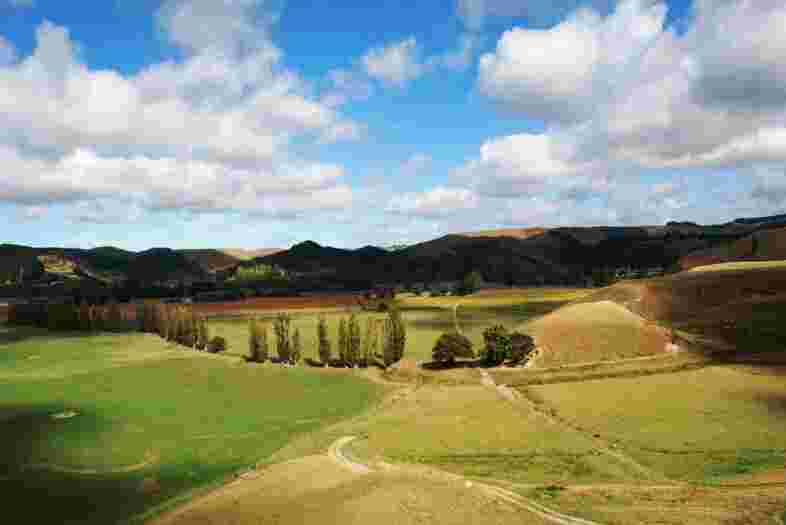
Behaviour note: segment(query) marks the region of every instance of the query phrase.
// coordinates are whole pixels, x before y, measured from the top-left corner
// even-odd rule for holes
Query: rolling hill
[[[734,242],[695,252],[681,258],[679,262],[681,268],[687,270],[699,266],[730,262],[747,261],[786,260],[786,228],[777,228],[758,231],[739,240]]]

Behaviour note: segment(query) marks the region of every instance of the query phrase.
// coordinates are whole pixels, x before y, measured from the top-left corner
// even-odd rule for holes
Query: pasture
[[[520,387],[526,396],[544,405],[573,425],[589,433],[598,434],[619,447],[636,460],[672,479],[716,483],[744,474],[753,474],[771,469],[783,468],[786,451],[786,385],[783,367],[766,368],[747,366],[711,366],[703,369],[633,378],[618,378],[537,386]]]
[[[485,477],[527,483],[587,482],[636,479],[637,473],[621,462],[598,452],[592,440],[586,436],[550,421],[522,402],[513,403],[501,399],[493,389],[476,386],[428,386],[419,388],[399,398],[384,411],[371,417],[367,429],[368,441],[360,452],[371,457],[382,457],[397,462],[431,465],[466,476]]]
[[[397,297],[407,329],[406,358],[421,361],[430,360],[432,348],[441,334],[457,328],[472,341],[477,353],[483,346],[483,330],[495,324],[500,324],[512,329],[528,320],[552,311],[572,300],[586,295],[590,290],[580,289],[545,288],[541,289],[513,289],[491,290],[464,297],[419,297],[409,294],[402,294]],[[300,310],[283,307],[281,311],[287,311],[292,319],[291,330],[299,329],[303,345],[303,358],[318,359],[317,346],[317,324],[320,316],[325,317],[332,345],[333,355],[337,354],[338,326],[341,318],[346,318],[352,312],[357,314],[363,337],[369,320],[381,323],[387,317],[385,313],[365,312],[356,307],[335,308]],[[247,310],[240,305],[234,312],[226,305],[223,316],[217,314],[210,318],[211,335],[225,336],[229,344],[229,354],[244,355],[248,352],[248,318],[252,316],[269,321],[268,339],[271,344],[271,353],[276,354],[272,326],[276,312],[268,310]]]
[[[381,386],[341,373],[324,374],[308,369],[246,364],[239,359],[195,352],[172,346],[151,335],[50,335],[34,329],[12,330],[0,327],[0,486],[7,515],[22,516],[29,523],[112,523],[141,518],[224,480],[241,470],[269,461],[272,455],[294,438],[364,411],[381,397]]]
[[[769,261],[740,261],[719,263],[697,266],[688,270],[691,272],[707,272],[730,271],[765,269],[786,268],[786,261],[782,260],[773,260]]]

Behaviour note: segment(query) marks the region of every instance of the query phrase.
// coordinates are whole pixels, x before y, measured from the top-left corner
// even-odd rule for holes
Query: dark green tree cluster
[[[483,363],[488,366],[498,366],[507,361],[511,364],[520,364],[527,361],[535,348],[534,341],[530,336],[517,332],[509,332],[504,326],[496,325],[485,330],[483,334],[485,346],[481,356]]]
[[[441,335],[434,347],[432,351],[432,357],[433,361],[445,364],[447,366],[454,366],[456,358],[474,358],[475,356],[471,341],[463,335],[456,332],[449,332]]]
[[[321,363],[325,366],[329,365],[331,358],[331,344],[328,335],[327,324],[324,318],[320,316],[318,323],[318,351]]]
[[[292,343],[290,335],[290,330],[291,318],[286,313],[279,313],[274,321],[274,330],[276,338],[276,346],[279,359],[281,363],[292,363]]]
[[[458,283],[454,291],[458,295],[469,295],[479,291],[482,284],[482,277],[480,273],[476,271],[474,271],[465,275],[461,282]]]
[[[113,301],[107,305],[102,306],[96,305],[91,306],[84,302],[78,305],[70,303],[56,303],[24,304],[10,305],[8,313],[8,323],[12,325],[34,325],[54,331],[113,331],[118,332],[131,330],[134,322],[127,317],[117,302]]]

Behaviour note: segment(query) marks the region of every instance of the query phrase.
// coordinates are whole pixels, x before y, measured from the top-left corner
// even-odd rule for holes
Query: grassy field
[[[494,390],[478,386],[455,386],[449,387],[429,386],[416,389],[370,420],[367,431],[368,440],[363,453],[400,462],[431,465],[467,476],[487,477],[530,483],[584,482],[634,479],[635,475],[624,465],[598,453],[590,438],[550,422],[523,403],[512,403],[502,400]]]
[[[524,387],[523,392],[557,411],[560,416],[589,432],[598,434],[615,443],[641,463],[672,478],[713,483],[736,476],[784,466],[786,450],[786,385],[783,368],[760,368],[736,366],[714,366],[698,370],[626,379],[609,379],[572,383]]]
[[[691,272],[706,272],[729,271],[733,271],[759,269],[786,268],[786,261],[782,260],[775,260],[771,261],[745,261],[729,262],[705,265],[695,267],[689,270]]]
[[[379,399],[382,389],[373,383],[339,373],[326,374],[306,369],[243,364],[240,360],[179,349],[149,335],[50,336],[34,330],[14,331],[0,327],[0,489],[7,515],[21,516],[29,523],[116,523],[161,508],[196,489],[220,482],[237,471],[265,461],[294,438],[361,412]]]
[[[502,324],[511,329],[532,318],[553,311],[569,301],[587,294],[587,289],[507,289],[482,292],[468,297],[418,297],[406,294],[398,296],[407,329],[406,357],[416,360],[430,360],[432,347],[442,333],[453,330],[456,326],[471,340],[476,350],[481,350],[483,343],[482,331],[495,324]],[[321,312],[293,310],[289,312],[292,319],[291,329],[299,328],[304,348],[304,356],[317,360],[317,323],[320,315],[325,316],[335,355],[339,319],[348,317],[350,309],[343,311],[329,310]],[[211,334],[225,337],[229,343],[229,353],[244,356],[248,348],[247,311],[236,317],[213,317],[210,322]],[[387,314],[363,312],[356,308],[356,312],[364,335],[368,319],[382,322]],[[275,314],[270,312],[260,312],[258,317],[272,322]],[[269,341],[274,342],[272,324],[268,330]],[[270,350],[275,354],[275,347],[273,343]]]

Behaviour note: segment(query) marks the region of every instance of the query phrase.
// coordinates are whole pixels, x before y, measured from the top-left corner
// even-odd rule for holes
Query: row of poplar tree
[[[400,313],[398,309],[392,308],[384,320],[369,318],[366,323],[365,333],[363,334],[356,314],[351,314],[346,318],[339,319],[337,341],[331,341],[326,320],[321,316],[316,325],[319,357],[322,366],[365,367],[380,362],[387,367],[403,358],[406,341],[406,329]],[[299,329],[290,330],[291,319],[287,314],[281,313],[272,322],[278,363],[298,364],[302,357],[302,342]],[[271,358],[268,340],[268,322],[252,318],[249,322],[249,353],[247,360],[253,362],[264,362]],[[334,359],[333,342],[337,342],[336,347],[337,354]]]

